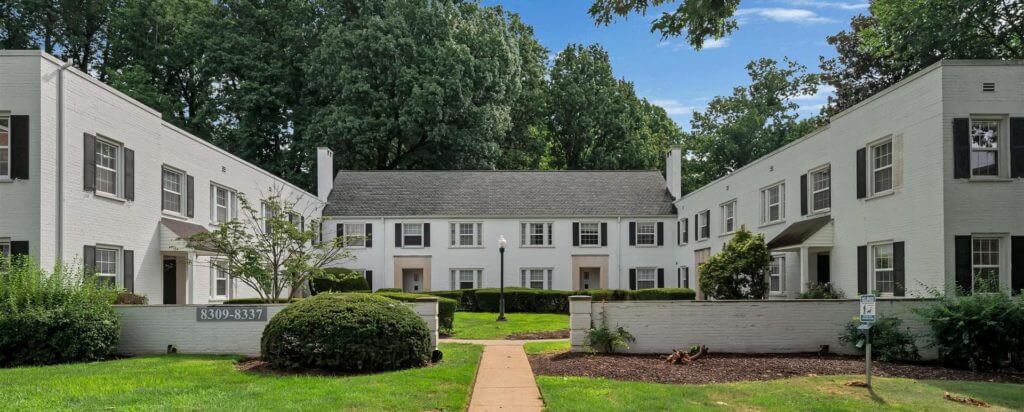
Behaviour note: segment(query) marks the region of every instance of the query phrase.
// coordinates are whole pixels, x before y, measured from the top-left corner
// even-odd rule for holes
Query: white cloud
[[[813,94],[806,94],[800,95],[793,97],[794,100],[799,101],[814,101],[825,100],[831,95],[835,92],[835,88],[830,85],[822,85],[817,88],[817,92]]]
[[[757,16],[778,22],[783,22],[803,24],[818,24],[835,22],[831,19],[820,15],[810,10],[802,9],[780,8],[750,8],[737,10],[736,15],[741,17],[751,15]]]
[[[701,107],[689,105],[687,105],[675,99],[651,99],[650,102],[655,105],[662,107],[669,116],[678,115],[691,115],[693,111],[701,109]]]
[[[718,49],[728,47],[731,40],[728,38],[715,39],[711,38],[704,41],[702,50]],[[671,47],[673,51],[677,51],[685,49],[690,49],[691,47],[686,41],[674,42],[667,40],[663,40],[658,43],[657,47]]]
[[[813,0],[788,0],[788,4],[799,6],[807,6],[821,8],[831,8],[843,10],[855,10],[866,9],[869,7],[869,3],[865,2],[851,2],[835,1]]]
[[[716,39],[712,38],[705,41],[703,45],[703,49],[714,49],[723,48],[728,46],[730,42],[730,38],[726,38]]]

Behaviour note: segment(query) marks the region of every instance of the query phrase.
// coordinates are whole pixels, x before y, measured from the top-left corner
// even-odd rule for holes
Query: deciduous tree
[[[764,240],[764,234],[754,234],[742,226],[719,253],[712,255],[699,269],[701,290],[707,297],[715,299],[762,299],[767,296],[768,288],[766,277],[766,270],[772,258]]]

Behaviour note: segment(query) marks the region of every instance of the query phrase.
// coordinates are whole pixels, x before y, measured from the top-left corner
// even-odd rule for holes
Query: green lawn
[[[529,355],[549,353],[560,352],[566,352],[570,350],[570,345],[568,340],[564,340],[562,341],[527,342],[524,345],[525,352]]]
[[[300,376],[272,376],[238,372],[235,368],[237,357],[222,356],[168,355],[69,365],[0,369],[0,409],[7,410],[233,410],[460,410],[466,409],[483,347],[473,345],[445,344],[440,346],[445,356],[440,364],[429,367],[380,374],[346,377]]]
[[[844,382],[863,380],[863,376],[837,376],[797,378],[762,382],[743,382],[708,385],[677,385],[631,382],[594,378],[539,376],[537,380],[547,407],[552,411],[670,410],[701,410],[710,409],[733,410],[811,410],[850,411],[873,410],[934,411],[980,409],[962,405],[942,398],[945,392],[982,399],[994,406],[987,411],[1024,409],[1024,385],[955,381],[917,381],[908,379],[874,378],[873,394],[864,388],[845,386]]]
[[[508,335],[516,333],[548,331],[554,331],[568,329],[569,319],[566,314],[511,313],[506,314],[507,322],[497,322],[498,313],[466,312],[455,312],[453,338],[466,339],[505,339]]]

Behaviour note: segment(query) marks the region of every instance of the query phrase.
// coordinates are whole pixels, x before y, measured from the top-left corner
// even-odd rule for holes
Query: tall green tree
[[[685,36],[686,41],[699,51],[708,38],[719,39],[730,33],[739,26],[734,16],[741,0],[594,0],[588,12],[598,24],[605,25],[611,24],[616,18],[624,18],[633,13],[644,15],[652,8],[678,3],[676,9],[663,13],[651,22],[651,31],[661,33],[663,37]]]
[[[772,59],[762,58],[750,62],[746,68],[751,81],[749,85],[734,87],[732,95],[715,97],[703,112],[695,112],[691,121],[691,131],[685,144],[690,155],[685,163],[683,177],[684,191],[688,192],[729,173],[805,134],[819,125],[820,119],[816,117],[801,119],[795,97],[815,94],[820,80],[816,74],[807,73],[805,67],[787,59],[780,63]]]
[[[614,77],[607,52],[599,46],[570,45],[557,56],[550,72],[550,83],[547,102],[549,107],[548,128],[551,138],[551,167],[571,169],[641,169],[656,168],[663,164],[661,153],[668,146],[680,140],[681,132],[667,116],[663,109],[637,97],[631,83]]]
[[[711,299],[766,299],[769,289],[766,271],[773,257],[766,245],[763,233],[754,234],[742,226],[732,237],[719,253],[713,255],[699,267],[701,292]]]

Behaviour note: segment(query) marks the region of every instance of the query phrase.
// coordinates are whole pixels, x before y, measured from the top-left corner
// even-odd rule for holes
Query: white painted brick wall
[[[114,307],[121,320],[121,336],[117,351],[122,354],[131,355],[161,354],[166,353],[168,345],[174,345],[180,353],[195,354],[237,354],[249,356],[259,356],[261,336],[267,323],[258,321],[234,322],[223,321],[213,322],[196,322],[196,309],[205,305],[119,305]],[[425,299],[420,302],[408,303],[412,308],[426,323],[431,333],[431,345],[436,350],[438,335],[438,305],[436,299]],[[269,320],[288,305],[259,305],[267,308]]]
[[[570,342],[574,351],[584,350],[583,340],[591,324],[597,326],[601,324],[602,310],[606,314],[609,327],[622,326],[637,338],[624,353],[667,353],[674,349],[687,348],[696,344],[707,345],[712,352],[741,353],[778,353],[817,352],[821,345],[829,345],[831,352],[850,354],[856,353],[838,342],[843,326],[859,314],[859,300],[780,300],[758,301],[648,301],[592,302],[586,297],[575,297],[570,302]],[[936,350],[923,348],[928,341],[923,337],[930,330],[909,310],[927,302],[917,299],[878,300],[877,309],[879,314],[899,317],[917,335],[922,357],[935,358]]]

